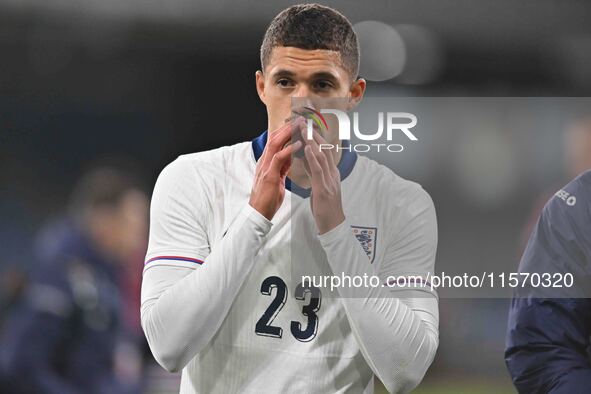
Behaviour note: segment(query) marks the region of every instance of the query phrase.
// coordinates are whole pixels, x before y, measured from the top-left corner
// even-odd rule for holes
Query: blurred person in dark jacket
[[[134,177],[122,171],[107,167],[94,170],[83,177],[73,192],[69,215],[47,227],[41,234],[37,247],[38,263],[31,274],[30,282],[22,301],[6,329],[4,344],[4,376],[11,393],[107,393],[114,394],[139,392],[139,353],[135,354],[133,339],[126,341],[126,331],[122,319],[123,302],[119,286],[124,268],[145,244],[147,234],[148,198]]]
[[[551,275],[550,282],[524,282],[517,287],[509,309],[505,353],[505,361],[513,382],[519,393],[583,394],[591,392],[591,196],[591,170],[587,170],[558,191],[545,205],[530,237],[519,267],[519,272],[541,277]]]
[[[591,234],[589,230],[591,207],[591,136],[591,115],[575,118],[564,131],[564,160],[565,176],[570,179],[574,178],[567,186],[543,193],[535,205],[524,231],[524,250],[519,267],[519,272],[540,273],[549,272],[575,275],[575,279],[585,282],[576,284],[574,294],[561,295],[557,289],[550,288],[549,297],[543,297],[538,291],[515,296],[511,301],[506,339],[505,361],[513,382],[520,393],[591,393],[591,293],[583,294],[591,285]]]
[[[571,121],[565,129],[563,135],[563,156],[564,176],[562,180],[541,193],[534,203],[524,227],[522,230],[521,241],[521,253],[524,250],[530,236],[546,203],[559,188],[565,183],[591,168],[591,115],[587,115],[577,117]]]

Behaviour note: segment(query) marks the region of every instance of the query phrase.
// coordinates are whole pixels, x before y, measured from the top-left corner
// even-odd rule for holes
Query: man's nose
[[[311,97],[311,91],[307,85],[308,84],[299,84],[296,89],[292,97],[302,101],[300,102],[304,103],[305,101],[304,100]]]
[[[301,108],[311,108],[315,109],[319,108],[318,98],[313,96],[313,94],[310,89],[306,86],[302,86],[297,89],[294,93],[295,93],[292,97],[292,109]]]

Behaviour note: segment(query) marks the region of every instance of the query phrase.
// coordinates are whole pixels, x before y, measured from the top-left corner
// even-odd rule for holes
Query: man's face
[[[137,190],[129,190],[121,199],[116,207],[112,207],[98,208],[92,217],[99,243],[106,253],[114,257],[122,263],[125,263],[144,248],[148,232],[148,225],[149,203],[148,197],[144,193]]]
[[[565,148],[566,148],[565,156],[567,163],[567,168],[570,177],[574,177],[591,168],[591,119],[585,119],[573,124],[566,132]]]
[[[342,65],[339,52],[321,49],[313,50],[307,50],[294,47],[287,47],[279,46],[273,48],[269,61],[264,71],[257,71],[256,78],[257,89],[259,96],[267,108],[269,132],[274,131],[282,125],[292,116],[292,99],[296,97],[297,102],[316,109],[327,108],[327,103],[332,98],[337,100],[342,106],[343,98],[350,98],[361,99],[365,89],[365,81],[361,79],[353,81],[348,72]],[[339,137],[335,129],[335,133],[330,132],[324,138],[333,141]]]

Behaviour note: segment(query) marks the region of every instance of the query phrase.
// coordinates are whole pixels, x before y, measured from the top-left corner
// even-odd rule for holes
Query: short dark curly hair
[[[342,65],[348,72],[353,79],[357,79],[359,68],[359,47],[357,37],[348,19],[335,9],[318,4],[312,3],[291,6],[280,13],[273,19],[267,29],[260,49],[261,65],[264,71],[270,57],[273,48],[279,46],[295,47],[308,50],[321,49],[332,50],[339,53]]]

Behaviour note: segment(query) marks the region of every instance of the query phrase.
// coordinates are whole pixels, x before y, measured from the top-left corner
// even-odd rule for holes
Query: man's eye
[[[286,79],[281,79],[276,82],[276,83],[282,87],[287,87],[291,86],[291,81],[290,81]]]
[[[316,84],[317,88],[321,90],[323,90],[328,89],[333,87],[332,83],[331,83],[328,81],[318,81]]]

